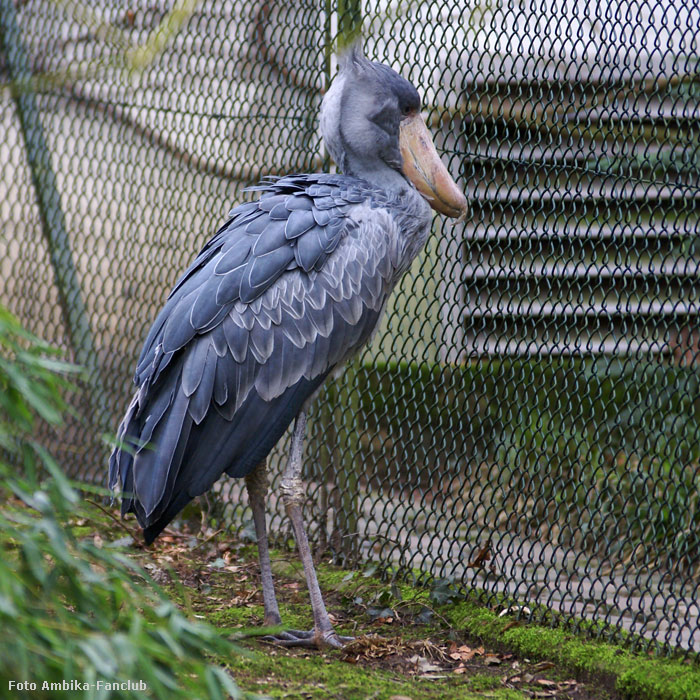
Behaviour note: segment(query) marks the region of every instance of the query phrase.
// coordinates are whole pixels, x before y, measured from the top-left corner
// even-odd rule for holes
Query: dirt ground
[[[318,575],[331,618],[339,633],[356,638],[341,650],[316,651],[283,648],[258,636],[263,614],[256,546],[211,532],[199,533],[171,529],[149,548],[141,547],[133,521],[119,521],[114,512],[109,512],[112,534],[92,534],[114,540],[116,528],[122,544],[183,609],[197,619],[205,619],[226,634],[240,637],[241,656],[216,660],[225,665],[242,689],[276,698],[337,698],[341,700],[394,700],[495,698],[505,700],[528,698],[553,698],[575,700],[601,700],[618,697],[607,681],[581,680],[549,659],[530,659],[501,648],[494,648],[456,626],[449,616],[449,605],[439,604],[429,589],[380,580],[372,571],[345,571],[322,559],[318,564]],[[291,628],[306,629],[311,626],[311,612],[301,565],[294,551],[272,551],[273,569],[283,622]]]

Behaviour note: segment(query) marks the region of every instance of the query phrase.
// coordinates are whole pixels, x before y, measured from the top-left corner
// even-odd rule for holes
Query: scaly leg
[[[264,609],[264,626],[276,626],[281,624],[281,619],[275,593],[270,560],[266,528],[265,499],[268,489],[266,461],[264,459],[245,479],[250,504],[252,509],[257,541],[261,574]]]
[[[301,473],[306,417],[305,411],[303,410],[297,417],[292,437],[289,460],[281,482],[281,488],[286,509],[291,521],[304,570],[311,601],[314,623],[314,628],[311,632],[288,631],[282,635],[272,638],[278,643],[286,646],[325,647],[341,647],[353,638],[339,636],[333,628],[327,613],[316,575],[312,557],[302,517],[301,506],[304,494]]]

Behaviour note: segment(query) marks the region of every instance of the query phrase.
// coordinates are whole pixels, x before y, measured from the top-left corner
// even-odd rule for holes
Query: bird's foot
[[[309,631],[289,630],[273,635],[268,635],[261,639],[286,647],[299,647],[323,649],[324,648],[341,648],[348,642],[353,641],[353,637],[340,636],[333,630],[323,633],[315,629]]]

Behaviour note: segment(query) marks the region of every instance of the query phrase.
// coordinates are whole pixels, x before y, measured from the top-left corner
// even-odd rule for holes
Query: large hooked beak
[[[426,199],[432,208],[450,217],[458,217],[460,221],[465,218],[467,211],[467,200],[442,163],[433,143],[431,136],[420,114],[416,114],[403,119],[400,123],[399,144],[403,162],[403,173]]]

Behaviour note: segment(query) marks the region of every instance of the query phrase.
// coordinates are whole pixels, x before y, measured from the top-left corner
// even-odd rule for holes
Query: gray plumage
[[[110,459],[110,488],[119,484],[125,493],[123,512],[135,511],[150,541],[189,500],[207,490],[225,471],[231,476],[245,476],[272,448],[303,404],[329,374],[367,342],[377,325],[391,289],[424,242],[430,215],[425,202],[408,188],[393,197],[354,177],[326,175],[299,175],[270,180],[257,188],[263,193],[258,201],[234,208],[228,223],[211,239],[175,287],[149,333],[137,367],[135,379],[138,389],[117,436],[126,447],[117,448]]]
[[[341,365],[372,337],[393,287],[426,242],[431,218],[429,205],[399,171],[398,126],[404,103],[418,109],[416,89],[388,68],[350,55],[339,79],[324,100],[321,122],[324,137],[345,175],[294,175],[268,180],[253,189],[261,193],[258,200],[238,206],[177,283],[148,335],[134,376],[137,390],[118,432],[119,445],[110,458],[109,486],[123,491],[122,512],[135,512],[149,543],[191,499],[207,490],[225,473],[235,478],[247,475],[269,453],[299,411],[332,370]]]

